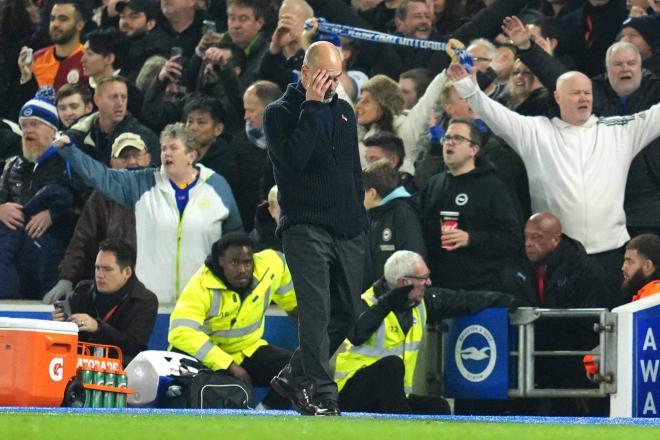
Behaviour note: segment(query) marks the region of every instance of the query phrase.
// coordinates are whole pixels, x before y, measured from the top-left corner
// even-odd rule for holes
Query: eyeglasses
[[[450,142],[454,144],[455,143],[467,142],[471,144],[478,145],[470,140],[470,139],[464,137],[460,135],[445,135],[442,139],[442,144],[446,144]]]
[[[479,57],[472,57],[473,62],[491,62],[492,60],[491,58]]]
[[[430,280],[431,276],[430,272],[429,274],[421,276],[417,276],[411,275],[404,276],[401,278],[412,279],[412,280],[425,281]]]

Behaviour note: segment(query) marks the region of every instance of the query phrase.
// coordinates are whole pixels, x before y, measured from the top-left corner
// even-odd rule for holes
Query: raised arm
[[[129,208],[133,208],[142,194],[155,185],[155,179],[151,170],[132,171],[124,170],[114,170],[95,160],[78,149],[68,136],[64,135],[53,144],[58,149],[58,153],[67,160],[75,171],[83,180],[86,184],[92,187],[107,197]]]
[[[466,99],[469,105],[495,134],[499,136],[519,154],[523,156],[529,151],[535,139],[534,126],[532,122],[533,118],[522,116],[491,99],[483,93],[461,65],[453,64],[447,69],[447,74],[452,80],[459,95]]]
[[[556,80],[563,74],[570,70],[551,55],[546,52],[537,44],[532,39],[529,31],[518,17],[513,16],[504,18],[502,26],[503,31],[519,49],[518,56],[523,63],[534,73],[546,89],[552,92],[556,89]]]
[[[404,122],[399,130],[399,134],[403,141],[406,148],[406,156],[414,163],[420,152],[411,150],[417,143],[417,141],[421,135],[428,127],[428,120],[436,102],[438,101],[440,94],[448,79],[444,70],[434,78],[427,88],[425,92],[414,107],[408,113]]]
[[[624,126],[627,131],[629,131],[632,141],[633,155],[637,155],[640,151],[651,143],[656,138],[660,137],[660,103],[654,105],[647,110],[637,113],[631,116],[615,117],[611,119],[618,119],[622,120],[629,119],[630,122]]]

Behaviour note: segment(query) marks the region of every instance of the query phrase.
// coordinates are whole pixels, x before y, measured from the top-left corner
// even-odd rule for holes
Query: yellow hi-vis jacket
[[[412,393],[413,378],[419,349],[423,338],[426,321],[426,309],[423,301],[413,309],[413,324],[405,336],[396,316],[392,311],[387,315],[376,331],[362,345],[354,346],[347,339],[343,344],[349,348],[337,355],[335,378],[339,390],[361,369],[371,365],[380,359],[389,356],[398,356],[403,360],[405,369],[404,384],[406,394]],[[362,295],[362,299],[370,306],[376,303],[376,299],[373,286]]]
[[[271,299],[287,312],[295,309],[297,305],[290,272],[281,253],[269,249],[254,254],[254,266],[252,288],[243,301],[239,294],[229,289],[222,280],[215,276],[207,266],[203,265],[190,280],[179,297],[171,315],[168,341],[170,345],[197,358],[212,370],[227,369],[233,361],[240,365],[246,357],[250,357],[260,347],[268,344],[263,338],[265,315]]]

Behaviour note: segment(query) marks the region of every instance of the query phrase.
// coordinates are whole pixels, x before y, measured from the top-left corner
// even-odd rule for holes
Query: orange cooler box
[[[43,320],[0,317],[0,406],[61,406],[67,384],[76,374],[77,360],[78,327],[73,323]]]

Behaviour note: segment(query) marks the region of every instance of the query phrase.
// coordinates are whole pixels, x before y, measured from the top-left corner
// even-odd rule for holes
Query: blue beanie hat
[[[55,104],[55,92],[53,88],[45,85],[38,90],[34,98],[25,103],[21,109],[19,115],[19,123],[22,119],[35,118],[57,130],[59,125],[59,120],[57,110]]]
[[[621,29],[628,27],[634,28],[642,37],[654,52],[660,43],[660,19],[656,16],[644,16],[642,17],[630,17],[623,22]]]

